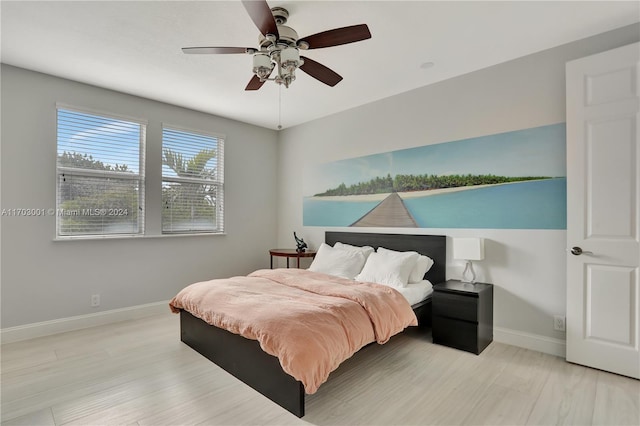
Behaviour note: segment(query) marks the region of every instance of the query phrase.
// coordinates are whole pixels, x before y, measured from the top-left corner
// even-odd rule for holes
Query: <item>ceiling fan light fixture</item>
[[[282,67],[286,69],[294,68],[294,69],[301,65],[300,61],[300,57],[298,49],[293,47],[288,47],[280,51],[280,59]]]
[[[297,68],[303,64],[303,62],[300,57],[298,49],[294,47],[286,47],[281,50],[277,56],[276,62],[279,64],[278,75],[275,83],[282,84],[287,88],[295,79],[295,72]]]
[[[255,75],[259,77],[261,81],[267,79],[271,73],[274,67],[268,54],[260,53],[256,53],[253,57],[253,71]]]

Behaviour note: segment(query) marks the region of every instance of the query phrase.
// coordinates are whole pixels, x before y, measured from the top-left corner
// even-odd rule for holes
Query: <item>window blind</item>
[[[162,232],[166,234],[171,233],[224,233],[224,137],[172,128],[163,127],[162,146],[162,200],[163,204],[162,223]]]
[[[95,236],[119,234],[142,234],[144,230],[144,157],[145,125],[139,122],[68,109],[57,108],[57,235],[62,237],[81,236]]]

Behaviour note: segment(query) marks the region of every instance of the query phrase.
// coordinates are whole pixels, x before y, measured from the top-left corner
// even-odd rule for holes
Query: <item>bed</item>
[[[186,344],[225,370],[295,415],[301,418],[305,413],[305,388],[301,382],[285,372],[278,358],[263,351],[258,341],[249,339],[221,328],[211,325],[184,309],[180,309],[181,340]],[[370,246],[376,249],[380,247],[398,251],[414,251],[432,258],[435,263],[427,272],[424,278],[434,284],[445,281],[446,249],[446,236],[395,234],[332,232],[325,232],[325,242],[332,247],[338,242],[355,246]],[[418,327],[428,327],[431,321],[431,296],[411,306],[418,320]]]

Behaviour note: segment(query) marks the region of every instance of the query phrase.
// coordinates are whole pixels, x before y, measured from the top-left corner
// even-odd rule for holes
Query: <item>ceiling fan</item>
[[[253,69],[254,75],[244,90],[257,90],[268,80],[272,80],[287,87],[295,80],[295,70],[298,68],[320,81],[332,87],[342,80],[341,76],[327,67],[309,58],[299,55],[300,50],[316,49],[341,45],[361,41],[372,37],[366,24],[355,25],[326,31],[305,37],[299,38],[295,30],[285,25],[289,16],[288,10],[280,7],[270,8],[265,0],[242,0],[242,4],[261,33],[259,37],[259,48],[243,47],[186,47],[181,50],[187,54],[253,54]],[[277,66],[277,75],[273,78],[269,77]]]

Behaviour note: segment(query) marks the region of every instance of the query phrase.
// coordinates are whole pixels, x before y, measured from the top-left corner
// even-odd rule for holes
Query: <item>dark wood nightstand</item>
[[[286,257],[287,264],[287,268],[289,268],[289,259],[293,258],[297,259],[297,268],[300,268],[300,258],[307,258],[309,257],[314,258],[317,252],[312,250],[307,250],[303,252],[299,252],[295,249],[270,249],[270,266],[273,270],[273,257]]]
[[[450,280],[433,286],[433,299],[432,334],[434,343],[445,345],[477,354],[481,353],[493,340],[493,285],[485,283],[464,283],[458,280]]]

